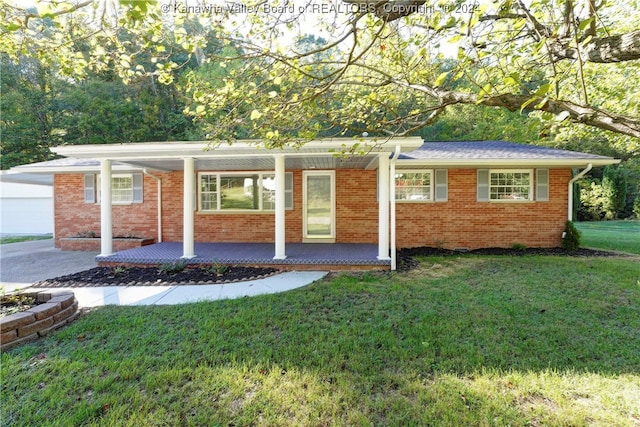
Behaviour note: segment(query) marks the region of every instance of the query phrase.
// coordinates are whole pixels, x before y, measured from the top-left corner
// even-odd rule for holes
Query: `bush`
[[[161,264],[158,269],[160,273],[169,274],[175,274],[183,271],[186,267],[186,262],[182,260],[181,260],[173,262]]]
[[[580,244],[581,233],[577,230],[572,221],[566,221],[565,226],[565,230],[563,236],[562,242],[562,246],[566,251],[573,252],[579,248]]]

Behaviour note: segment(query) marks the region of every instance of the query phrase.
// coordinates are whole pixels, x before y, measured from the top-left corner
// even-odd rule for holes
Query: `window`
[[[432,192],[433,188],[432,183],[432,171],[397,171],[395,175],[396,199],[398,201],[428,201],[432,200]]]
[[[112,185],[111,189],[112,195],[112,203],[117,204],[142,203],[143,199],[142,195],[143,191],[143,179],[142,174],[114,174],[112,177]],[[84,195],[85,203],[99,203],[101,199],[100,182],[100,175],[88,174],[84,178]]]
[[[133,198],[133,179],[131,175],[125,176],[112,176],[112,203],[130,203]]]
[[[478,193],[477,196],[479,201],[501,201],[505,202],[514,201],[529,201],[533,200],[533,175],[532,170],[478,170],[477,175],[478,179],[477,184]]]
[[[395,185],[395,200],[401,202],[427,202],[431,201],[440,202],[446,202],[448,199],[448,169],[437,169],[403,170],[397,170],[394,177]]]
[[[275,177],[274,173],[250,172],[241,173],[200,173],[199,178],[199,211],[275,211]],[[293,199],[292,195],[293,185],[293,173],[285,173],[285,203],[286,209],[293,209]]]

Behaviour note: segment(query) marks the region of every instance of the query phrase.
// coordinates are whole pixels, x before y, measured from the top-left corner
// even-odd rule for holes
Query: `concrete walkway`
[[[279,274],[262,279],[221,285],[146,286],[120,286],[75,288],[52,288],[52,290],[72,290],[81,307],[93,307],[105,305],[166,305],[236,298],[282,292],[305,286],[325,276],[328,272],[316,271],[294,271]],[[62,251],[54,248],[52,240],[44,240],[0,245],[0,282],[6,292],[28,288],[32,283],[89,269],[97,266],[94,259],[97,253],[89,252]]]
[[[93,307],[107,305],[168,305],[237,298],[284,292],[290,290],[305,286],[324,277],[328,272],[306,271],[294,271],[279,274],[262,279],[221,285],[190,285],[168,286],[123,286],[72,288],[56,288],[51,290],[68,290],[73,291],[81,307]],[[44,289],[38,288],[39,291]]]

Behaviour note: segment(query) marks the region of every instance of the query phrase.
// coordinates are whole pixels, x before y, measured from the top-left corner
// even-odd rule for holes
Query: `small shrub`
[[[524,251],[528,248],[527,247],[525,244],[521,243],[513,243],[511,247],[514,250],[520,251]]]
[[[567,221],[565,225],[565,230],[563,236],[562,242],[562,246],[566,251],[573,252],[579,248],[580,244],[581,233],[577,230],[572,221]]]
[[[229,268],[228,266],[215,261],[207,271],[211,274],[221,275],[225,273]]]
[[[121,265],[119,266],[117,266],[112,269],[112,274],[116,276],[121,275],[123,275],[127,273],[129,269],[127,266]]]
[[[175,274],[183,271],[186,267],[186,262],[182,260],[179,260],[174,262],[161,264],[158,269],[160,273],[169,274]]]

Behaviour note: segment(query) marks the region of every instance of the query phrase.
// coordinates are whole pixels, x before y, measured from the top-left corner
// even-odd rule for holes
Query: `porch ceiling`
[[[285,168],[290,169],[339,169],[343,168],[354,169],[362,169],[377,165],[377,155],[344,156],[322,155],[308,156],[285,157]],[[260,170],[273,170],[275,166],[275,160],[272,154],[268,156],[254,157],[195,158],[195,170],[225,171]],[[157,170],[183,170],[184,164],[183,159],[160,159],[140,160],[121,160],[133,166]]]

